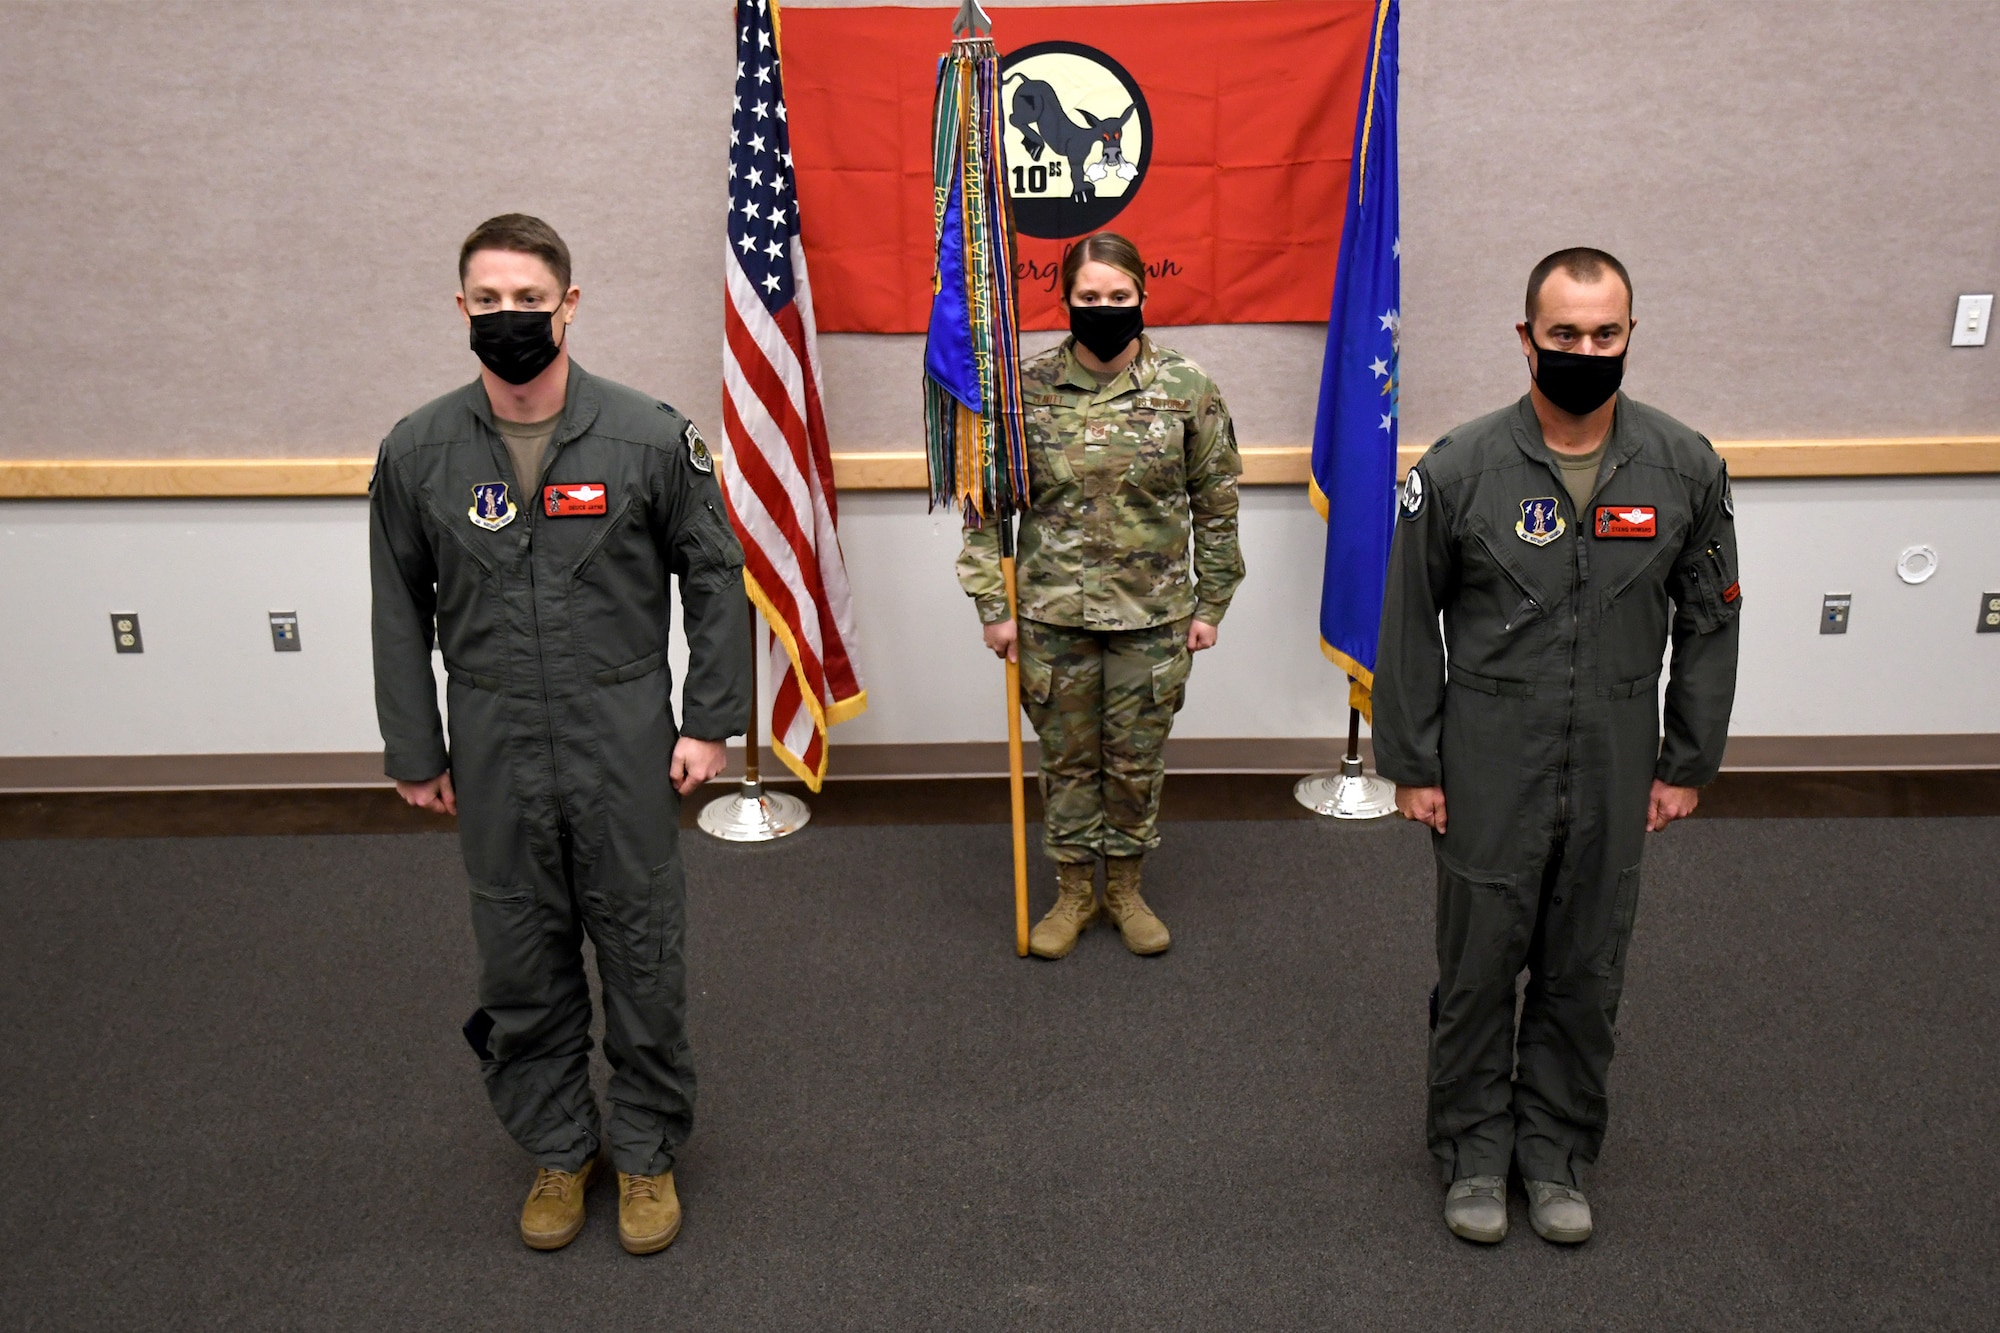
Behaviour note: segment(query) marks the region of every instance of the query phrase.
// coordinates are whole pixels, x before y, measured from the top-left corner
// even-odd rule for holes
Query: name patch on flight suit
[[[509,497],[507,483],[496,481],[476,485],[472,488],[473,504],[467,515],[474,525],[489,531],[496,531],[508,525],[517,517],[518,510]]]
[[[565,485],[549,485],[544,488],[544,511],[549,518],[604,515],[607,511],[607,494],[603,482]]]
[[[1515,530],[1518,538],[1537,546],[1546,546],[1561,536],[1566,529],[1566,522],[1559,514],[1557,500],[1553,497],[1537,497],[1520,501],[1522,517]]]
[[[1596,509],[1595,535],[1599,538],[1653,539],[1656,535],[1657,514],[1653,506],[1601,506]]]

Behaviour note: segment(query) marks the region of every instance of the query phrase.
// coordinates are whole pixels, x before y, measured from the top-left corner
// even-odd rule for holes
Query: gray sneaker
[[[1579,1189],[1553,1182],[1530,1180],[1525,1182],[1530,1204],[1530,1219],[1534,1230],[1545,1240],[1560,1244],[1577,1244],[1588,1240],[1592,1233],[1592,1214],[1587,1198]]]
[[[1504,1239],[1508,1229],[1508,1218],[1505,1178],[1497,1174],[1461,1178],[1450,1185],[1445,1199],[1444,1214],[1449,1231],[1461,1238],[1483,1244],[1495,1244]]]

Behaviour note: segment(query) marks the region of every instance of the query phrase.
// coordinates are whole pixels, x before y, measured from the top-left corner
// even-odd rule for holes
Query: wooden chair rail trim
[[[321,458],[79,459],[0,459],[0,499],[303,497],[365,495],[372,457],[325,457]],[[1804,478],[2000,474],[2000,435],[1988,436],[1716,441],[1735,478]],[[923,490],[927,485],[925,455],[919,450],[835,452],[835,484],[843,491]],[[1243,484],[1302,486],[1309,480],[1309,448],[1302,446],[1245,446]],[[1399,473],[1405,472],[1423,454],[1423,445],[1399,449]]]

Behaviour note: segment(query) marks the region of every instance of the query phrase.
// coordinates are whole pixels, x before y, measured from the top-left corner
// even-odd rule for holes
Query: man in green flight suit
[[[1396,782],[1398,810],[1435,831],[1438,975],[1429,1063],[1428,1141],[1447,1181],[1446,1225],[1466,1240],[1497,1243],[1507,1232],[1506,1176],[1519,1169],[1537,1234],[1561,1244],[1587,1240],[1593,1225],[1582,1176],[1598,1155],[1607,1121],[1607,1075],[1639,889],[1644,835],[1689,814],[1721,763],[1734,691],[1741,601],[1727,469],[1703,436],[1618,391],[1632,325],[1630,276],[1612,255],[1580,247],[1548,256],[1531,273],[1519,336],[1532,381],[1528,396],[1437,441],[1406,479],[1391,559],[1373,694],[1373,733],[1378,771]],[[1668,642],[1673,646],[1662,742],[1659,683]],[[1529,972],[1516,1034],[1516,978]]]
[[[603,1145],[620,1177],[620,1241],[635,1254],[664,1249],[681,1225],[671,1166],[691,1127],[695,1081],[685,1032],[684,875],[677,847],[679,798],[722,770],[724,739],[747,729],[750,649],[741,578],[742,554],[724,514],[708,451],[693,425],[668,405],[587,373],[569,359],[566,332],[579,300],[567,247],[544,221],[513,213],[484,222],[461,247],[459,305],[482,367],[479,379],[411,413],[384,440],[370,490],[375,681],[386,771],[409,804],[458,816],[480,962],[479,1007],[464,1026],[497,1114],[540,1167],[521,1216],[522,1239],[537,1250],[565,1246],[584,1224],[584,1193]],[[589,1085],[591,1005],[580,948],[589,933],[602,983],[611,1111],[605,1126]],[[670,575],[678,576],[689,659],[680,729],[674,722],[668,666]],[[434,640],[448,678],[449,749],[438,712],[431,657]]]

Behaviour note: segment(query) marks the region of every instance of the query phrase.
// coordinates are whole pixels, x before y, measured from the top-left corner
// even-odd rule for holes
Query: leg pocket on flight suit
[[[1605,1010],[1615,1020],[1621,1000],[1629,944],[1636,922],[1636,911],[1641,879],[1640,867],[1636,865],[1619,872],[1613,907],[1611,934],[1600,953],[1600,965],[1592,970],[1606,980]]]
[[[1515,976],[1523,965],[1529,945],[1530,926],[1526,906],[1515,877],[1464,868],[1439,851],[1437,855],[1437,944],[1442,973],[1440,1000],[1442,1020],[1452,1028],[1469,1016],[1454,1012],[1453,998],[1466,992],[1503,986],[1511,993]]]
[[[1591,972],[1601,977],[1614,977],[1622,971],[1629,941],[1635,922],[1640,882],[1640,866],[1636,865],[1618,872],[1608,933],[1592,962]]]
[[[546,930],[540,906],[526,887],[474,883],[470,895],[470,913],[480,960],[479,996],[482,1007],[511,1007],[543,1003],[546,999]]]
[[[683,907],[685,890],[684,867],[677,856],[673,861],[654,867],[649,876],[650,924],[643,955],[655,969],[680,950],[684,923]]]

